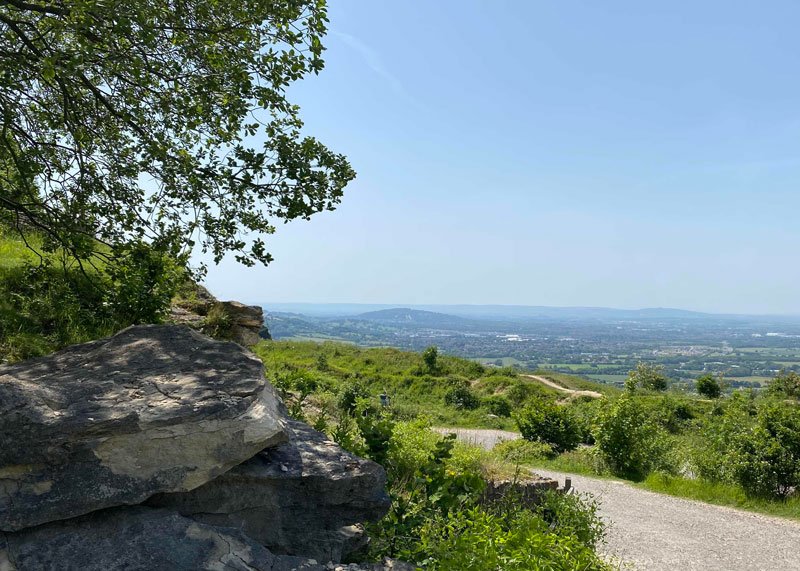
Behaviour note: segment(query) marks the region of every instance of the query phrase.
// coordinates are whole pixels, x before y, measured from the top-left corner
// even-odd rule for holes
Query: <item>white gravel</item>
[[[592,494],[599,503],[601,516],[609,523],[607,542],[600,550],[614,560],[628,562],[637,570],[656,571],[718,570],[725,571],[753,570],[776,571],[800,570],[800,523],[645,491],[623,482],[586,477],[536,469],[537,474],[559,480],[562,484],[565,477],[569,476],[576,491]]]

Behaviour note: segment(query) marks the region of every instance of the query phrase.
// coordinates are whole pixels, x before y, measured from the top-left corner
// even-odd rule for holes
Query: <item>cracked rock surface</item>
[[[312,559],[274,554],[236,529],[207,525],[165,510],[137,506],[108,509],[65,521],[54,522],[14,533],[0,534],[0,570],[9,571],[214,571],[410,571],[415,567],[393,561],[385,561],[380,564],[352,565],[321,564]]]
[[[386,490],[386,473],[380,465],[350,454],[304,423],[290,420],[287,427],[289,442],[266,450],[208,483],[186,493],[161,494],[149,500],[148,505],[169,508],[197,520],[211,525],[235,527],[276,553],[307,556],[322,561],[337,561],[367,542],[362,529],[353,524],[379,520],[388,510],[390,503]]]
[[[286,440],[284,408],[271,387],[266,383],[261,362],[253,354],[233,343],[215,341],[184,326],[149,325],[129,327],[113,337],[72,347],[48,356],[0,368],[0,531],[14,531],[51,521],[69,518],[112,506],[136,504],[157,493],[189,491],[208,482],[261,451]]]

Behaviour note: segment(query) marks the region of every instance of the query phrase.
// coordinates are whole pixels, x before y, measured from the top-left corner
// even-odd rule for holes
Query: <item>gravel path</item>
[[[474,445],[483,447],[489,450],[502,441],[519,439],[522,436],[516,432],[505,431],[501,430],[481,429],[451,428],[444,428],[434,427],[433,430],[442,434],[456,434],[458,440]]]
[[[800,524],[790,521],[645,491],[620,481],[605,480],[536,469],[537,474],[563,481],[566,476],[572,477],[572,485],[577,491],[591,493],[599,503],[601,516],[609,522],[607,545],[600,550],[617,561],[631,562],[634,569],[647,571],[700,570],[740,571],[749,570],[779,571],[800,570]]]
[[[800,523],[645,491],[620,481],[593,478],[539,469],[535,469],[536,474],[558,480],[562,486],[566,477],[571,477],[573,488],[578,492],[591,494],[598,501],[600,514],[609,524],[606,545],[600,549],[613,562],[622,562],[622,569],[631,568],[646,571],[785,571],[800,570]],[[520,438],[518,433],[494,430],[438,428],[441,433],[455,432],[459,439],[490,448],[499,441]]]

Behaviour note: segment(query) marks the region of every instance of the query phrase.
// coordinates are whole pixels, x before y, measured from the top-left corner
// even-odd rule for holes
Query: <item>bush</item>
[[[544,442],[551,445],[554,451],[558,453],[575,449],[581,440],[581,431],[576,421],[567,407],[563,407],[548,401],[541,400],[525,408],[514,417],[521,434],[527,440]]]
[[[473,393],[471,389],[463,385],[458,385],[451,388],[445,393],[444,400],[446,404],[458,409],[471,410],[478,408],[480,405],[480,399]]]
[[[695,383],[696,391],[702,396],[713,399],[719,398],[722,390],[719,381],[711,374],[706,374],[696,379]]]
[[[800,484],[800,410],[781,403],[770,403],[760,407],[754,427],[750,430],[742,431],[734,441],[734,450],[731,459],[733,476],[749,495],[762,497],[784,499],[794,492]]]
[[[438,357],[439,355],[437,346],[430,346],[423,351],[422,355],[422,359],[428,372],[434,375],[438,370]]]
[[[516,465],[533,463],[538,460],[547,459],[554,455],[553,447],[546,443],[530,441],[525,439],[518,439],[499,442],[492,450],[493,454],[497,457],[503,460]]]
[[[512,410],[511,403],[504,396],[493,395],[495,396],[490,396],[483,399],[483,405],[490,413],[500,417],[510,417]]]
[[[767,389],[770,394],[780,397],[789,398],[800,398],[800,375],[794,371],[788,371],[782,370],[779,374],[775,376],[769,384]]]
[[[654,421],[669,432],[674,434],[682,431],[685,427],[688,421],[694,418],[694,414],[689,404],[684,400],[679,400],[670,395],[665,395],[659,399],[651,409],[650,412]]]
[[[542,569],[568,571],[579,569],[586,571],[610,569],[595,553],[592,546],[587,545],[577,536],[550,524],[539,514],[519,508],[500,513],[483,507],[473,507],[449,515],[446,520],[436,520],[423,527],[420,539],[420,547],[417,557],[425,555],[428,562],[426,568],[434,571],[479,570],[528,571],[532,569]]]
[[[666,377],[663,372],[664,370],[663,366],[639,362],[634,370],[630,371],[626,383],[626,388],[630,391],[636,390],[634,388],[640,387],[646,390],[659,391],[663,391],[667,389],[668,382]]]
[[[595,439],[602,458],[614,474],[627,478],[641,479],[654,469],[665,467],[663,462],[667,448],[666,437],[662,430],[647,414],[645,408],[639,399],[628,396],[623,396],[612,403],[600,414],[595,434]]]
[[[355,410],[359,399],[369,398],[369,392],[365,385],[358,381],[347,383],[341,388],[337,405],[340,410],[347,414],[352,414]]]
[[[736,391],[727,402],[718,402],[705,420],[704,425],[700,433],[700,440],[692,455],[692,459],[695,471],[701,477],[712,482],[735,483],[736,479],[732,471],[733,465],[731,461],[735,442],[742,432],[750,430],[753,424],[757,410],[753,402],[742,392]]]

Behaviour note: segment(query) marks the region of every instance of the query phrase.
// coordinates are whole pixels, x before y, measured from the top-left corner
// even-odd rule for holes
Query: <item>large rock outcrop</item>
[[[287,443],[262,451],[253,458],[206,484],[186,493],[161,494],[148,501],[150,505],[170,508],[204,523],[241,529],[249,536],[276,553],[307,556],[322,561],[340,561],[342,556],[363,545],[365,538],[356,523],[379,520],[389,509],[389,499],[385,490],[386,476],[382,466],[350,454],[304,423],[291,421],[288,429],[289,439]]]
[[[390,562],[376,565],[340,566],[320,563],[311,559],[274,554],[236,529],[211,526],[181,516],[172,512],[135,506],[105,510],[69,520],[56,522],[9,534],[0,533],[0,571],[199,571],[331,571],[340,569],[351,571],[409,571],[415,567]]]
[[[107,339],[76,346],[49,356],[0,368],[0,531],[14,531],[46,522],[78,516],[101,508],[141,502],[156,493],[193,490],[260,452],[285,440],[283,405],[266,382],[260,360],[234,343],[216,342],[184,326],[135,326]]]
[[[169,319],[172,323],[186,325],[213,337],[233,341],[247,347],[258,343],[262,338],[271,339],[264,322],[263,308],[259,306],[249,306],[236,301],[218,301],[205,287],[194,283],[191,296],[174,300],[171,306]]]

